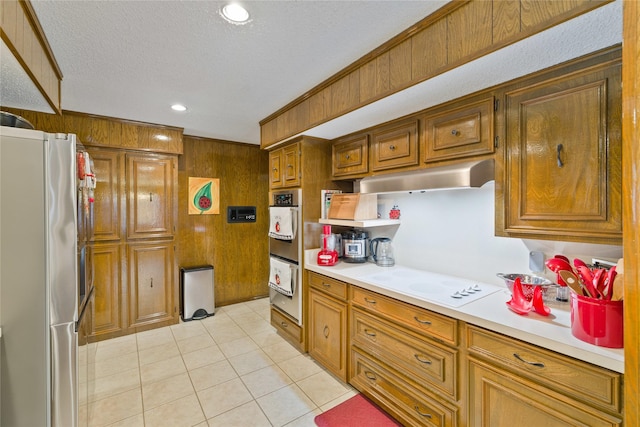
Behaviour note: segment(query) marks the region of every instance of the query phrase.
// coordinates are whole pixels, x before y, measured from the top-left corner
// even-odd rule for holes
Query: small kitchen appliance
[[[387,237],[379,237],[371,240],[370,245],[370,252],[373,259],[376,265],[383,267],[390,267],[395,265],[393,250],[391,243],[391,239]]]
[[[368,233],[360,230],[350,230],[342,233],[343,251],[343,258],[346,263],[366,263],[368,256]]]
[[[337,251],[335,250],[336,244],[336,236],[331,233],[331,225],[323,225],[323,231],[321,237],[322,247],[318,254],[317,259],[317,264],[324,266],[332,266],[337,263],[338,255]]]

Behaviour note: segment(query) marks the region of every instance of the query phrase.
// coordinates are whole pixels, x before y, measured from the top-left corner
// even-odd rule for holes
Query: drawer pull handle
[[[322,286],[326,288],[330,288],[331,286],[331,284],[323,282],[322,281]]]
[[[369,331],[368,329],[364,329],[364,333],[369,336],[372,337],[376,337],[376,333],[374,332]]]
[[[326,325],[325,325],[323,330],[323,334],[325,338],[328,338],[330,331],[329,327]]]
[[[451,132],[452,135],[456,136],[460,134],[460,132],[458,130],[454,129],[452,129]]]
[[[424,364],[431,365],[432,363],[431,361],[422,357],[422,355],[416,354],[414,356],[417,361]]]
[[[365,297],[364,299],[365,301],[366,302],[370,304],[376,304],[376,301]]]
[[[432,415],[428,413],[424,413],[420,411],[420,409],[416,404],[415,406],[415,411],[420,415],[427,418],[431,419],[432,417]]]
[[[563,144],[558,144],[557,147],[557,166],[561,169],[564,165],[561,159],[561,152],[563,149]]]
[[[432,324],[431,321],[426,320],[422,320],[420,319],[416,316],[414,316],[414,319],[419,323],[427,325],[431,325]]]
[[[369,371],[365,371],[364,373],[367,378],[372,381],[376,381],[377,379],[376,375],[372,372]]]
[[[281,325],[283,328],[287,328],[288,326],[289,325],[285,322],[283,321],[282,320]]]
[[[350,160],[350,155],[348,154],[345,156],[346,160]]]
[[[395,145],[390,145],[389,148],[392,152],[393,151],[396,149]]]
[[[528,361],[522,358],[519,354],[515,353],[514,352],[513,356],[520,361],[527,364],[541,368],[543,368],[545,367],[544,363],[538,362],[534,362]]]

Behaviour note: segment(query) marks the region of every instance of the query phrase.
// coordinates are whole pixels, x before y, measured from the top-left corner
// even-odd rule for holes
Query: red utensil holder
[[[577,338],[588,343],[603,347],[614,348],[623,348],[623,301],[615,301],[592,298],[579,295],[572,292],[570,296],[571,312],[571,326],[572,334]]]

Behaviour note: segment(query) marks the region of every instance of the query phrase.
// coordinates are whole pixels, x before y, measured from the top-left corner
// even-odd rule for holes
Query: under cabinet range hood
[[[495,179],[494,159],[487,159],[478,161],[457,163],[449,165],[434,167],[418,170],[378,175],[364,178],[360,181],[359,186],[360,193],[382,193],[417,192],[435,190],[466,188],[475,188],[480,187],[486,183]]]

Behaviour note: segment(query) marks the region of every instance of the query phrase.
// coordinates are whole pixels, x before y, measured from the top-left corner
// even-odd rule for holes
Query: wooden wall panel
[[[257,146],[193,137],[184,137],[184,153],[179,159],[178,173],[179,191],[178,199],[177,266],[214,265],[214,274],[216,306],[229,304],[268,295],[268,208],[268,153]],[[220,215],[187,215],[188,177],[199,177],[220,178]],[[257,219],[255,223],[228,224],[226,217],[227,207],[232,205],[243,206],[257,206]]]
[[[312,100],[310,122],[297,128],[287,128],[287,132],[275,135],[271,132],[261,132],[261,147],[266,149],[278,144],[284,138],[304,131],[310,127],[320,124],[417,83],[539,32],[608,3],[613,0],[460,0],[449,2],[435,12],[345,68],[260,122],[260,126],[269,126],[273,120],[279,120],[300,104],[331,88],[330,108],[321,109],[320,97]],[[333,96],[343,84],[343,79],[356,70],[359,74],[359,102],[342,109],[344,98],[336,100]],[[406,81],[410,69],[411,77]],[[406,49],[411,42],[410,52]]]
[[[493,0],[493,43],[499,43],[514,37],[521,31],[520,24],[520,0]]]
[[[487,6],[487,2],[475,2],[471,2],[451,13],[448,17],[447,30],[448,64],[458,63],[463,60],[477,54],[492,45],[492,8]]]
[[[412,37],[412,77],[413,81],[421,81],[435,74],[446,66],[447,62],[447,41],[446,37],[447,19],[443,18],[418,33]]]
[[[625,426],[640,426],[640,225],[638,219],[637,208],[640,204],[640,179],[636,172],[640,166],[640,123],[636,120],[640,113],[640,45],[640,4],[636,1],[626,1],[623,5],[623,44],[622,73],[623,101],[622,146],[623,192],[625,199],[623,206],[624,297],[624,344],[625,348],[624,407]]]

